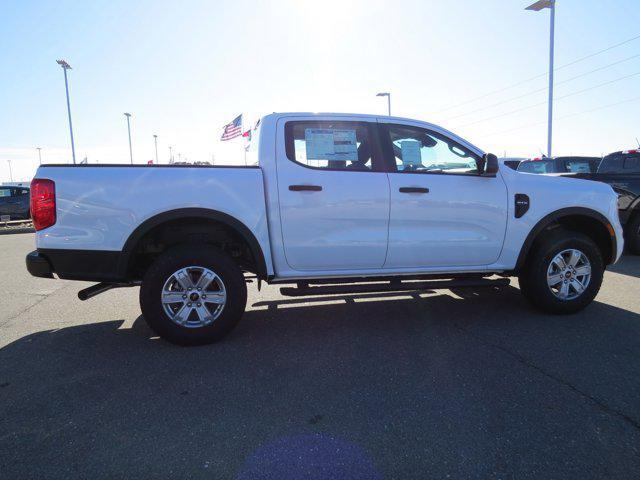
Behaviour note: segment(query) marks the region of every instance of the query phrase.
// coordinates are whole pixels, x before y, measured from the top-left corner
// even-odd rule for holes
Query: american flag
[[[225,141],[230,140],[239,136],[242,135],[242,114],[237,117],[230,123],[224,126],[224,130],[221,137],[221,141]]]

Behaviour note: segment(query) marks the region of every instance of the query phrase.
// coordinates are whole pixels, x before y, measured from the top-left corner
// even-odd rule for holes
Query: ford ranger
[[[252,136],[245,167],[171,165],[42,165],[31,184],[31,207],[38,249],[27,256],[27,268],[33,276],[101,282],[78,293],[82,300],[114,287],[139,285],[141,310],[150,327],[166,340],[185,345],[209,343],[225,336],[242,317],[247,297],[247,282],[290,284],[280,290],[286,296],[384,291],[415,291],[466,286],[503,285],[517,275],[522,293],[539,310],[556,313],[573,313],[591,303],[600,288],[605,267],[617,261],[623,249],[623,233],[618,217],[617,196],[608,184],[520,173],[499,165],[497,158],[439,126],[411,119],[349,114],[280,113],[264,116]]]

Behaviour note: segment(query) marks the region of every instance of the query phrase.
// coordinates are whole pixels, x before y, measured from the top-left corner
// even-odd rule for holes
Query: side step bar
[[[461,288],[474,287],[507,287],[510,283],[510,278],[502,278],[493,280],[481,278],[472,279],[462,278],[457,279],[410,282],[405,282],[393,281],[385,283],[372,283],[341,285],[328,285],[313,287],[303,284],[297,287],[284,287],[279,290],[282,295],[295,297],[319,295],[347,294],[381,292],[424,291],[439,289]]]
[[[116,288],[131,287],[139,285],[139,283],[106,283],[102,282],[89,287],[82,290],[78,292],[78,298],[83,301],[87,300],[106,291]]]

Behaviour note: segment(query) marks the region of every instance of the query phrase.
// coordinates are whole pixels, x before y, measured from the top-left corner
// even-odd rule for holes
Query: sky
[[[435,0],[211,1],[38,1],[2,0],[0,10],[0,181],[9,181],[9,164],[14,181],[32,179],[38,164],[37,146],[41,148],[43,163],[71,163],[71,154],[63,74],[55,59],[64,58],[70,63],[69,85],[77,161],[87,157],[89,163],[121,163],[130,161],[125,113],[130,111],[134,163],[144,163],[155,158],[153,135],[158,135],[159,162],[167,164],[171,145],[176,159],[232,164],[243,163],[244,139],[220,142],[222,127],[243,112],[246,126],[269,112],[306,111],[386,114],[386,99],[375,96],[377,92],[391,92],[392,114],[437,123],[497,156],[532,157],[546,151],[549,11],[534,12],[523,9],[534,0]],[[556,81],[554,111],[554,155],[598,155],[635,146],[640,133],[640,0],[556,0]]]

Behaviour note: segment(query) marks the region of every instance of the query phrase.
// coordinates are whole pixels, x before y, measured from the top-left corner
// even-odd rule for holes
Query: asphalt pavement
[[[571,479],[640,477],[640,257],[626,256],[606,273],[603,288],[590,308],[571,316],[546,316],[531,309],[514,285],[500,290],[440,291],[422,294],[371,294],[292,299],[280,296],[278,287],[249,285],[248,310],[237,328],[222,343],[198,348],[175,347],[153,336],[140,315],[136,288],[113,290],[81,303],[75,294],[88,283],[31,278],[26,271],[23,257],[35,247],[33,234],[0,235],[0,477],[4,479],[138,478],[281,479],[293,478],[394,479],[430,478]]]

